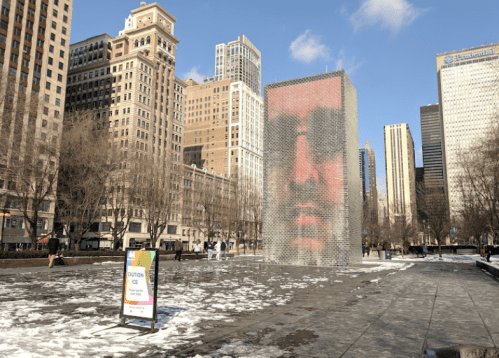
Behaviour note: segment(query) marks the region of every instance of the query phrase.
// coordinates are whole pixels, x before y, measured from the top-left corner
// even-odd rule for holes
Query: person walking
[[[201,247],[199,239],[193,246],[193,250],[196,256],[196,262],[200,261],[199,260],[199,254],[201,251]]]
[[[175,248],[176,254],[174,260],[177,260],[178,257],[178,261],[181,262],[181,257],[183,249],[183,245],[181,241],[181,239],[177,239],[179,240],[175,241],[174,250]]]
[[[52,235],[48,242],[49,254],[49,268],[52,268],[54,264],[54,259],[57,254],[57,253],[59,246],[59,239],[58,239]]]
[[[209,261],[212,258],[213,254],[213,252],[214,246],[212,241],[208,241],[207,245],[208,259]]]
[[[227,257],[226,250],[228,247],[228,246],[225,241],[222,241],[221,244],[221,257],[224,256],[225,256],[225,260],[229,259]]]
[[[370,246],[366,246],[366,252],[368,258],[370,255]]]
[[[217,254],[216,256],[217,260],[220,260],[221,254],[221,242],[219,239],[217,243],[215,246],[216,252],[217,250]]]
[[[366,245],[362,244],[362,250],[363,258],[365,255],[365,250],[366,252],[365,247],[365,246]]]

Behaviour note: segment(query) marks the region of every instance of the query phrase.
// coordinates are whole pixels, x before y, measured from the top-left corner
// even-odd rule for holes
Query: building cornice
[[[152,9],[155,7],[160,8],[158,9],[172,21],[176,23],[177,19],[167,11],[160,5],[156,2],[153,3],[148,5],[146,5],[142,6],[131,11],[131,13],[135,15],[135,14]]]

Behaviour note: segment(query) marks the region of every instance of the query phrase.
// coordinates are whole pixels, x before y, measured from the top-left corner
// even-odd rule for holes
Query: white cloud
[[[299,35],[291,44],[289,48],[292,58],[298,61],[306,63],[310,63],[320,58],[329,59],[330,49],[325,45],[320,42],[320,37],[312,34],[310,30],[306,30],[303,34]]]
[[[335,62],[336,70],[340,70],[343,69],[349,76],[353,75],[356,71],[363,63],[364,62],[357,62],[355,61],[355,57],[349,58],[346,57],[345,53],[344,49],[340,50],[339,55],[336,61]]]
[[[377,25],[385,29],[390,29],[394,35],[403,27],[408,26],[420,16],[429,11],[429,9],[418,8],[406,0],[365,0],[360,7],[349,19],[354,26],[355,32],[364,26],[375,26]]]
[[[198,68],[197,67],[193,67],[189,72],[185,73],[184,73],[183,77],[185,80],[190,79],[191,79],[197,82],[198,83],[202,83],[204,79],[204,78],[209,77],[204,75],[203,75],[198,72]]]

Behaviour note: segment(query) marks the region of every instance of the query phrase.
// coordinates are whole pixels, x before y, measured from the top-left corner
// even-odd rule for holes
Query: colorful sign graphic
[[[158,253],[156,249],[150,250],[143,250],[127,249],[124,273],[122,308],[120,317],[124,317],[139,318],[149,320],[156,321],[157,278],[158,264]],[[154,288],[151,281],[151,274],[154,273]],[[151,273],[151,266],[155,263],[153,267]]]

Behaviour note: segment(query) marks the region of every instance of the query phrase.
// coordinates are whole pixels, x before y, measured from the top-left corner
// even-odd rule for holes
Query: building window
[[[138,233],[142,232],[141,231],[141,223],[133,223],[133,222],[129,224],[129,232]]]

